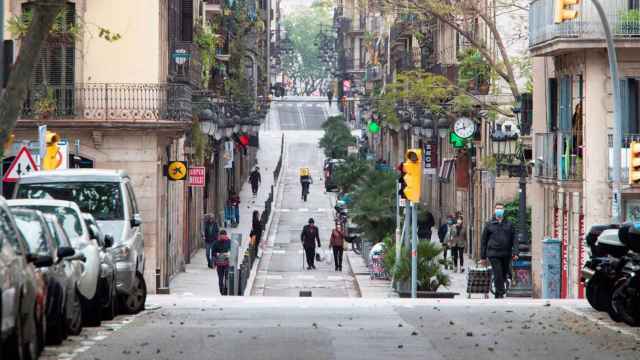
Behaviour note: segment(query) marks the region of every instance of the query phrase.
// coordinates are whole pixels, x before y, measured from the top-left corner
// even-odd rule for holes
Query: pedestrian
[[[259,167],[257,165],[254,170],[251,173],[249,177],[249,181],[251,185],[254,198],[256,196],[257,196],[259,186],[261,183],[261,175],[259,171]]]
[[[316,269],[315,264],[314,266],[315,257],[316,241],[318,247],[321,247],[318,228],[315,226],[313,218],[310,218],[307,225],[304,226],[301,235],[301,240],[305,253],[307,261],[307,270]]]
[[[418,238],[421,240],[431,241],[432,233],[432,229],[435,225],[435,221],[433,215],[427,209],[419,220],[417,226]]]
[[[202,227],[201,235],[204,242],[205,248],[205,252],[207,263],[209,268],[213,269],[213,246],[219,235],[219,227],[217,223],[213,214],[206,214],[204,217],[204,221]]]
[[[230,209],[230,214],[232,221],[232,223],[234,227],[238,225],[239,223],[239,210],[240,198],[236,192],[232,189],[229,194],[229,197],[228,201]]]
[[[330,107],[332,106],[333,92],[332,90],[329,90],[327,93],[328,102]]]
[[[214,261],[218,276],[218,284],[221,295],[228,295],[228,289],[227,282],[229,267],[229,263],[231,243],[229,238],[225,230],[221,230],[218,237],[218,240],[214,243],[213,250]]]
[[[509,276],[509,272],[511,268],[511,260],[518,260],[518,249],[515,237],[515,230],[513,224],[505,219],[504,204],[498,203],[495,205],[494,216],[485,224],[481,238],[481,263],[486,266],[488,260],[491,264],[493,272],[495,285],[495,298],[503,298],[505,294],[505,283]]]
[[[255,238],[255,242],[256,254],[257,256],[257,251],[260,244],[261,238],[263,231],[263,225],[260,218],[260,214],[258,210],[254,210],[253,212],[252,219],[252,224],[251,235],[252,233]]]
[[[448,227],[449,217],[448,215],[446,221],[439,226],[438,230],[438,234],[439,240],[443,249],[443,256],[446,270],[448,268],[447,259],[447,253],[448,249],[445,240],[448,231]]]
[[[302,190],[301,195],[301,199],[306,202],[307,201],[307,197],[309,193],[310,185],[313,181],[310,172],[307,172],[306,175],[301,175],[300,177],[301,189]]]
[[[448,226],[451,230],[451,236],[449,237],[449,241],[448,246],[450,249],[453,261],[453,268],[455,272],[464,272],[464,251],[467,239],[462,217],[460,215],[456,215],[454,224]]]
[[[342,229],[342,225],[337,222],[335,227],[332,231],[330,239],[330,247],[332,248],[334,259],[335,271],[342,271],[342,265],[344,246],[344,234]]]

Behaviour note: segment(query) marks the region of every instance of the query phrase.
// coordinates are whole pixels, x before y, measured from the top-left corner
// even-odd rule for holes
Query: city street
[[[327,249],[328,239],[333,220],[333,194],[324,192],[321,173],[323,156],[316,144],[322,133],[307,128],[321,126],[317,117],[300,118],[304,112],[281,111],[283,109],[309,107],[316,116],[332,112],[326,107],[298,101],[295,106],[284,103],[274,107],[269,117],[272,125],[283,127],[281,117],[296,130],[284,130],[286,141],[284,175],[279,182],[272,225],[250,297],[220,297],[207,291],[215,286],[215,271],[210,271],[211,280],[203,284],[189,283],[170,295],[152,295],[148,301],[155,307],[136,316],[121,317],[98,328],[89,329],[79,337],[72,337],[61,346],[46,348],[43,359],[107,360],[112,359],[350,359],[386,359],[394,357],[410,359],[599,359],[636,359],[640,343],[640,331],[611,322],[606,314],[593,311],[586,302],[577,300],[558,301],[506,299],[502,301],[473,299],[437,300],[381,299],[361,298],[346,256],[344,272],[335,272],[332,265],[322,262],[315,271],[303,270],[300,230],[311,216],[319,227],[323,250]],[[308,202],[301,201],[298,167],[310,166],[314,180]],[[312,298],[299,298],[301,290],[312,292]],[[276,156],[278,152],[261,149]]]

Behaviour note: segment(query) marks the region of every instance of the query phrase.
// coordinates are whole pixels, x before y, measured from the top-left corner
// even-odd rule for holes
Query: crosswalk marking
[[[327,279],[329,281],[341,281],[345,279],[341,276],[328,276]]]
[[[281,275],[267,275],[266,278],[268,280],[282,280],[283,278],[283,276]]]
[[[272,250],[272,254],[285,254],[286,252],[286,250]]]
[[[313,275],[298,275],[297,277],[298,279],[309,280],[314,280],[315,278],[315,276]]]

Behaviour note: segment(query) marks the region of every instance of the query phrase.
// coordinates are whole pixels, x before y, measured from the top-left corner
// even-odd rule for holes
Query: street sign
[[[56,169],[68,169],[69,167],[69,144],[68,140],[64,139],[58,142],[58,149],[57,158],[58,160]]]
[[[187,166],[185,162],[179,161],[173,161],[168,163],[167,170],[167,176],[170,180],[175,181],[184,181],[187,176]]]
[[[434,143],[424,143],[423,153],[424,157],[424,174],[435,174],[436,172],[438,162],[437,149],[437,145]]]
[[[204,187],[205,185],[205,167],[203,166],[196,166],[189,168],[188,172],[189,174],[189,186],[194,187]]]
[[[30,153],[26,147],[22,147],[14,160],[11,164],[8,170],[3,179],[4,182],[15,182],[21,177],[30,173],[39,170],[35,162]]]

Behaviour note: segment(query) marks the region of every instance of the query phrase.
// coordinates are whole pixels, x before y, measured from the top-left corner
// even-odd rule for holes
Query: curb
[[[272,223],[275,217],[275,211],[276,207],[277,199],[280,194],[280,185],[284,175],[285,166],[283,165],[279,176],[274,185],[274,201],[272,207],[272,213],[265,227],[265,230],[263,234],[263,241],[268,241],[271,231]],[[254,261],[245,289],[243,296],[250,296],[253,289],[258,270],[261,264],[264,257],[264,250],[258,260],[259,261]],[[285,150],[283,153],[283,157],[282,161],[285,165],[285,160],[287,157],[287,151]],[[286,136],[283,141],[285,148],[286,149]]]
[[[356,275],[353,270],[353,267],[350,260],[350,257],[347,253],[347,261],[349,265],[356,289],[361,299],[363,297],[361,288],[360,283]],[[351,250],[348,251],[351,252]]]

